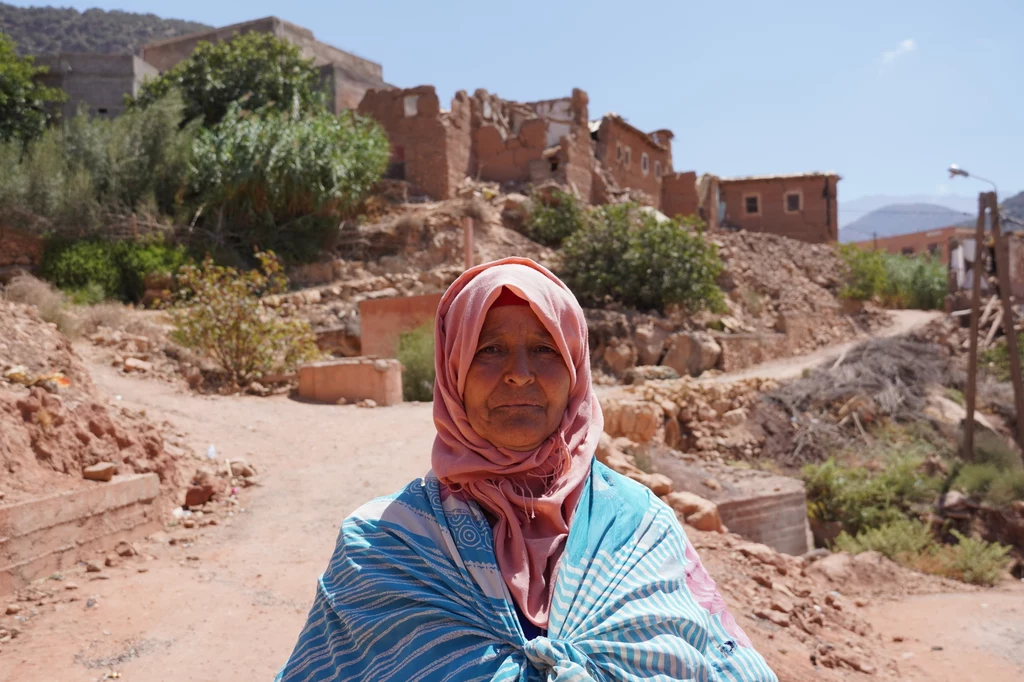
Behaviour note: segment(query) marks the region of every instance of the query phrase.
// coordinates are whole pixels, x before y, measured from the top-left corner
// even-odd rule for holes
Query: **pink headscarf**
[[[438,433],[432,451],[432,467],[440,481],[474,500],[497,521],[492,528],[497,563],[511,594],[525,616],[537,626],[547,627],[552,587],[574,512],[588,475],[603,426],[603,416],[591,383],[587,327],[583,312],[570,290],[547,269],[526,258],[508,258],[468,269],[449,288],[440,302],[435,329],[435,358],[434,421]],[[489,309],[505,288],[526,301],[551,335],[571,374],[568,404],[557,431],[533,452],[518,452],[494,446],[474,431],[466,414],[463,398],[467,372],[476,354],[478,338]]]

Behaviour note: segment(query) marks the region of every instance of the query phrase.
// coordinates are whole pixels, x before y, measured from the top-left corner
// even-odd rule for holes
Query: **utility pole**
[[[996,193],[991,192],[986,195],[991,219],[996,258],[996,268],[1003,311],[1002,324],[1005,333],[1013,386],[1016,410],[1016,439],[1018,444],[1024,446],[1024,384],[1019,353],[1011,288],[1011,277],[1009,259],[1009,237],[1001,233],[1000,218]]]
[[[473,253],[474,219],[469,216],[464,216],[464,253],[465,269],[467,270],[473,267],[474,263]]]
[[[963,457],[969,460],[974,458],[974,418],[976,403],[976,392],[981,279],[984,275],[983,258],[983,248],[986,212],[989,204],[987,193],[979,193],[979,211],[976,226],[974,256],[972,271],[972,289],[967,384],[966,389],[966,416],[964,427]]]

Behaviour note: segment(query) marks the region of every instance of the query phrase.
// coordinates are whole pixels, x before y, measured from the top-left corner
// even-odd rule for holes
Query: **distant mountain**
[[[929,204],[941,206],[952,210],[974,214],[977,212],[978,199],[976,195],[960,195],[944,194],[942,195],[871,195],[850,200],[840,200],[839,211],[839,224],[841,228],[880,208],[895,204]]]
[[[970,218],[970,214],[950,209],[940,205],[924,203],[910,203],[908,204],[891,204],[877,209],[848,224],[840,230],[840,242],[851,242],[869,240],[875,236],[879,238],[904,234],[959,224]]]
[[[0,32],[7,34],[17,45],[19,53],[37,55],[65,52],[134,53],[141,45],[158,40],[208,30],[212,27],[196,22],[161,18],[153,14],[141,14],[128,12],[91,9],[81,12],[71,8],[41,7],[18,7],[0,2]]]
[[[1012,218],[1024,224],[1024,192],[1021,192],[1001,202],[1001,214],[1009,218]],[[1015,230],[1024,230],[1024,226],[1011,224],[1007,226]]]

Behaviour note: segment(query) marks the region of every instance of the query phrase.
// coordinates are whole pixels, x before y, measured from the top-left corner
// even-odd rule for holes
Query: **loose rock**
[[[109,482],[117,472],[117,466],[109,462],[103,462],[86,467],[83,471],[83,476],[85,479],[103,482]]]

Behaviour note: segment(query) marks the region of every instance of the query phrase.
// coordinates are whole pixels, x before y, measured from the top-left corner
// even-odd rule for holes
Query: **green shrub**
[[[114,298],[130,302],[140,302],[145,290],[144,278],[155,272],[176,272],[186,261],[186,253],[183,247],[167,245],[160,241],[137,242],[131,241],[114,242],[95,239],[78,241],[57,238],[48,241],[44,254],[41,270],[45,278],[62,289],[78,292],[77,297],[105,299]]]
[[[117,258],[111,243],[97,240],[73,241],[56,239],[48,241],[41,265],[41,274],[60,289],[73,290],[83,289],[91,285],[100,287],[106,297],[119,297],[121,290],[121,275]]]
[[[1024,470],[1015,470],[1013,471],[1006,471],[997,479],[993,481],[986,496],[986,500],[996,506],[1002,506],[1018,500],[1024,500]]]
[[[957,539],[959,544],[942,547],[939,551],[942,575],[968,583],[982,585],[994,585],[1000,578],[1006,569],[1010,547],[966,536],[954,530],[951,532]]]
[[[941,485],[940,479],[923,475],[919,470],[921,459],[909,456],[893,457],[883,471],[873,475],[862,467],[843,467],[831,459],[821,464],[806,465],[802,471],[807,491],[808,515],[821,522],[840,522],[845,532],[852,536],[871,529],[875,529],[903,520],[914,504],[931,500]]]
[[[172,215],[179,210],[194,127],[180,128],[182,102],[173,94],[145,111],[130,111],[114,119],[91,118],[83,112],[58,127],[49,128],[41,137],[25,147],[14,143],[0,144],[0,216],[11,224],[29,228],[78,234],[98,231],[112,215],[123,216],[134,212],[151,216]]]
[[[841,296],[857,300],[878,299],[888,307],[927,309],[939,309],[943,307],[948,290],[948,275],[946,266],[939,260],[929,255],[910,256],[890,253],[883,251],[867,251],[853,245],[842,245],[840,251],[845,282],[840,292]]]
[[[90,306],[99,304],[106,300],[106,293],[100,284],[93,282],[81,288],[65,291],[72,304],[79,306]]]
[[[911,564],[916,557],[933,545],[934,539],[930,529],[919,521],[906,518],[899,518],[879,527],[866,529],[854,536],[844,532],[835,540],[835,549],[853,554],[869,551],[879,552],[889,558],[904,564]]]
[[[555,190],[552,194],[550,206],[536,196],[532,196],[531,209],[524,226],[524,233],[532,240],[551,247],[560,247],[567,238],[584,227],[587,220],[587,210],[574,194]]]
[[[602,206],[594,211],[585,226],[566,239],[562,253],[562,276],[584,306],[600,306],[611,300],[643,310],[664,310],[667,305],[678,305],[690,312],[706,309],[717,311],[724,308],[724,297],[716,282],[724,267],[716,248],[703,234],[703,224],[696,219],[659,221],[650,212],[642,211],[638,205],[626,203]]]
[[[196,141],[189,179],[190,187],[202,213],[201,228],[215,244],[228,245],[240,253],[252,253],[256,246],[278,250],[286,260],[299,262],[313,259],[337,232],[341,218],[359,204],[381,177],[390,155],[386,135],[377,123],[349,112],[337,117],[327,113],[300,118],[271,111],[251,113],[234,106],[219,125],[202,131]]]
[[[403,396],[406,401],[416,401],[429,402],[433,400],[433,394],[435,375],[434,355],[435,351],[433,331],[433,324],[426,323],[415,330],[400,334],[397,356],[403,366],[402,382],[403,386]]]
[[[992,585],[998,581],[1006,569],[1010,548],[998,543],[990,543],[981,539],[968,537],[955,530],[951,531],[958,544],[946,545],[938,543],[927,526],[918,520],[902,519],[878,528],[867,530],[853,537],[846,533],[840,534],[835,543],[835,549],[855,554],[867,551],[876,551],[901,564],[910,568],[973,584]]]
[[[174,328],[171,336],[183,346],[194,349],[211,357],[238,386],[245,386],[271,373],[293,369],[300,362],[311,359],[318,355],[315,338],[307,320],[294,318],[284,319],[261,303],[260,296],[281,293],[287,289],[287,280],[283,274],[283,267],[274,254],[261,252],[255,255],[262,267],[248,271],[216,265],[208,258],[200,265],[186,265],[179,272],[178,281],[179,291],[176,303],[169,311]]]

